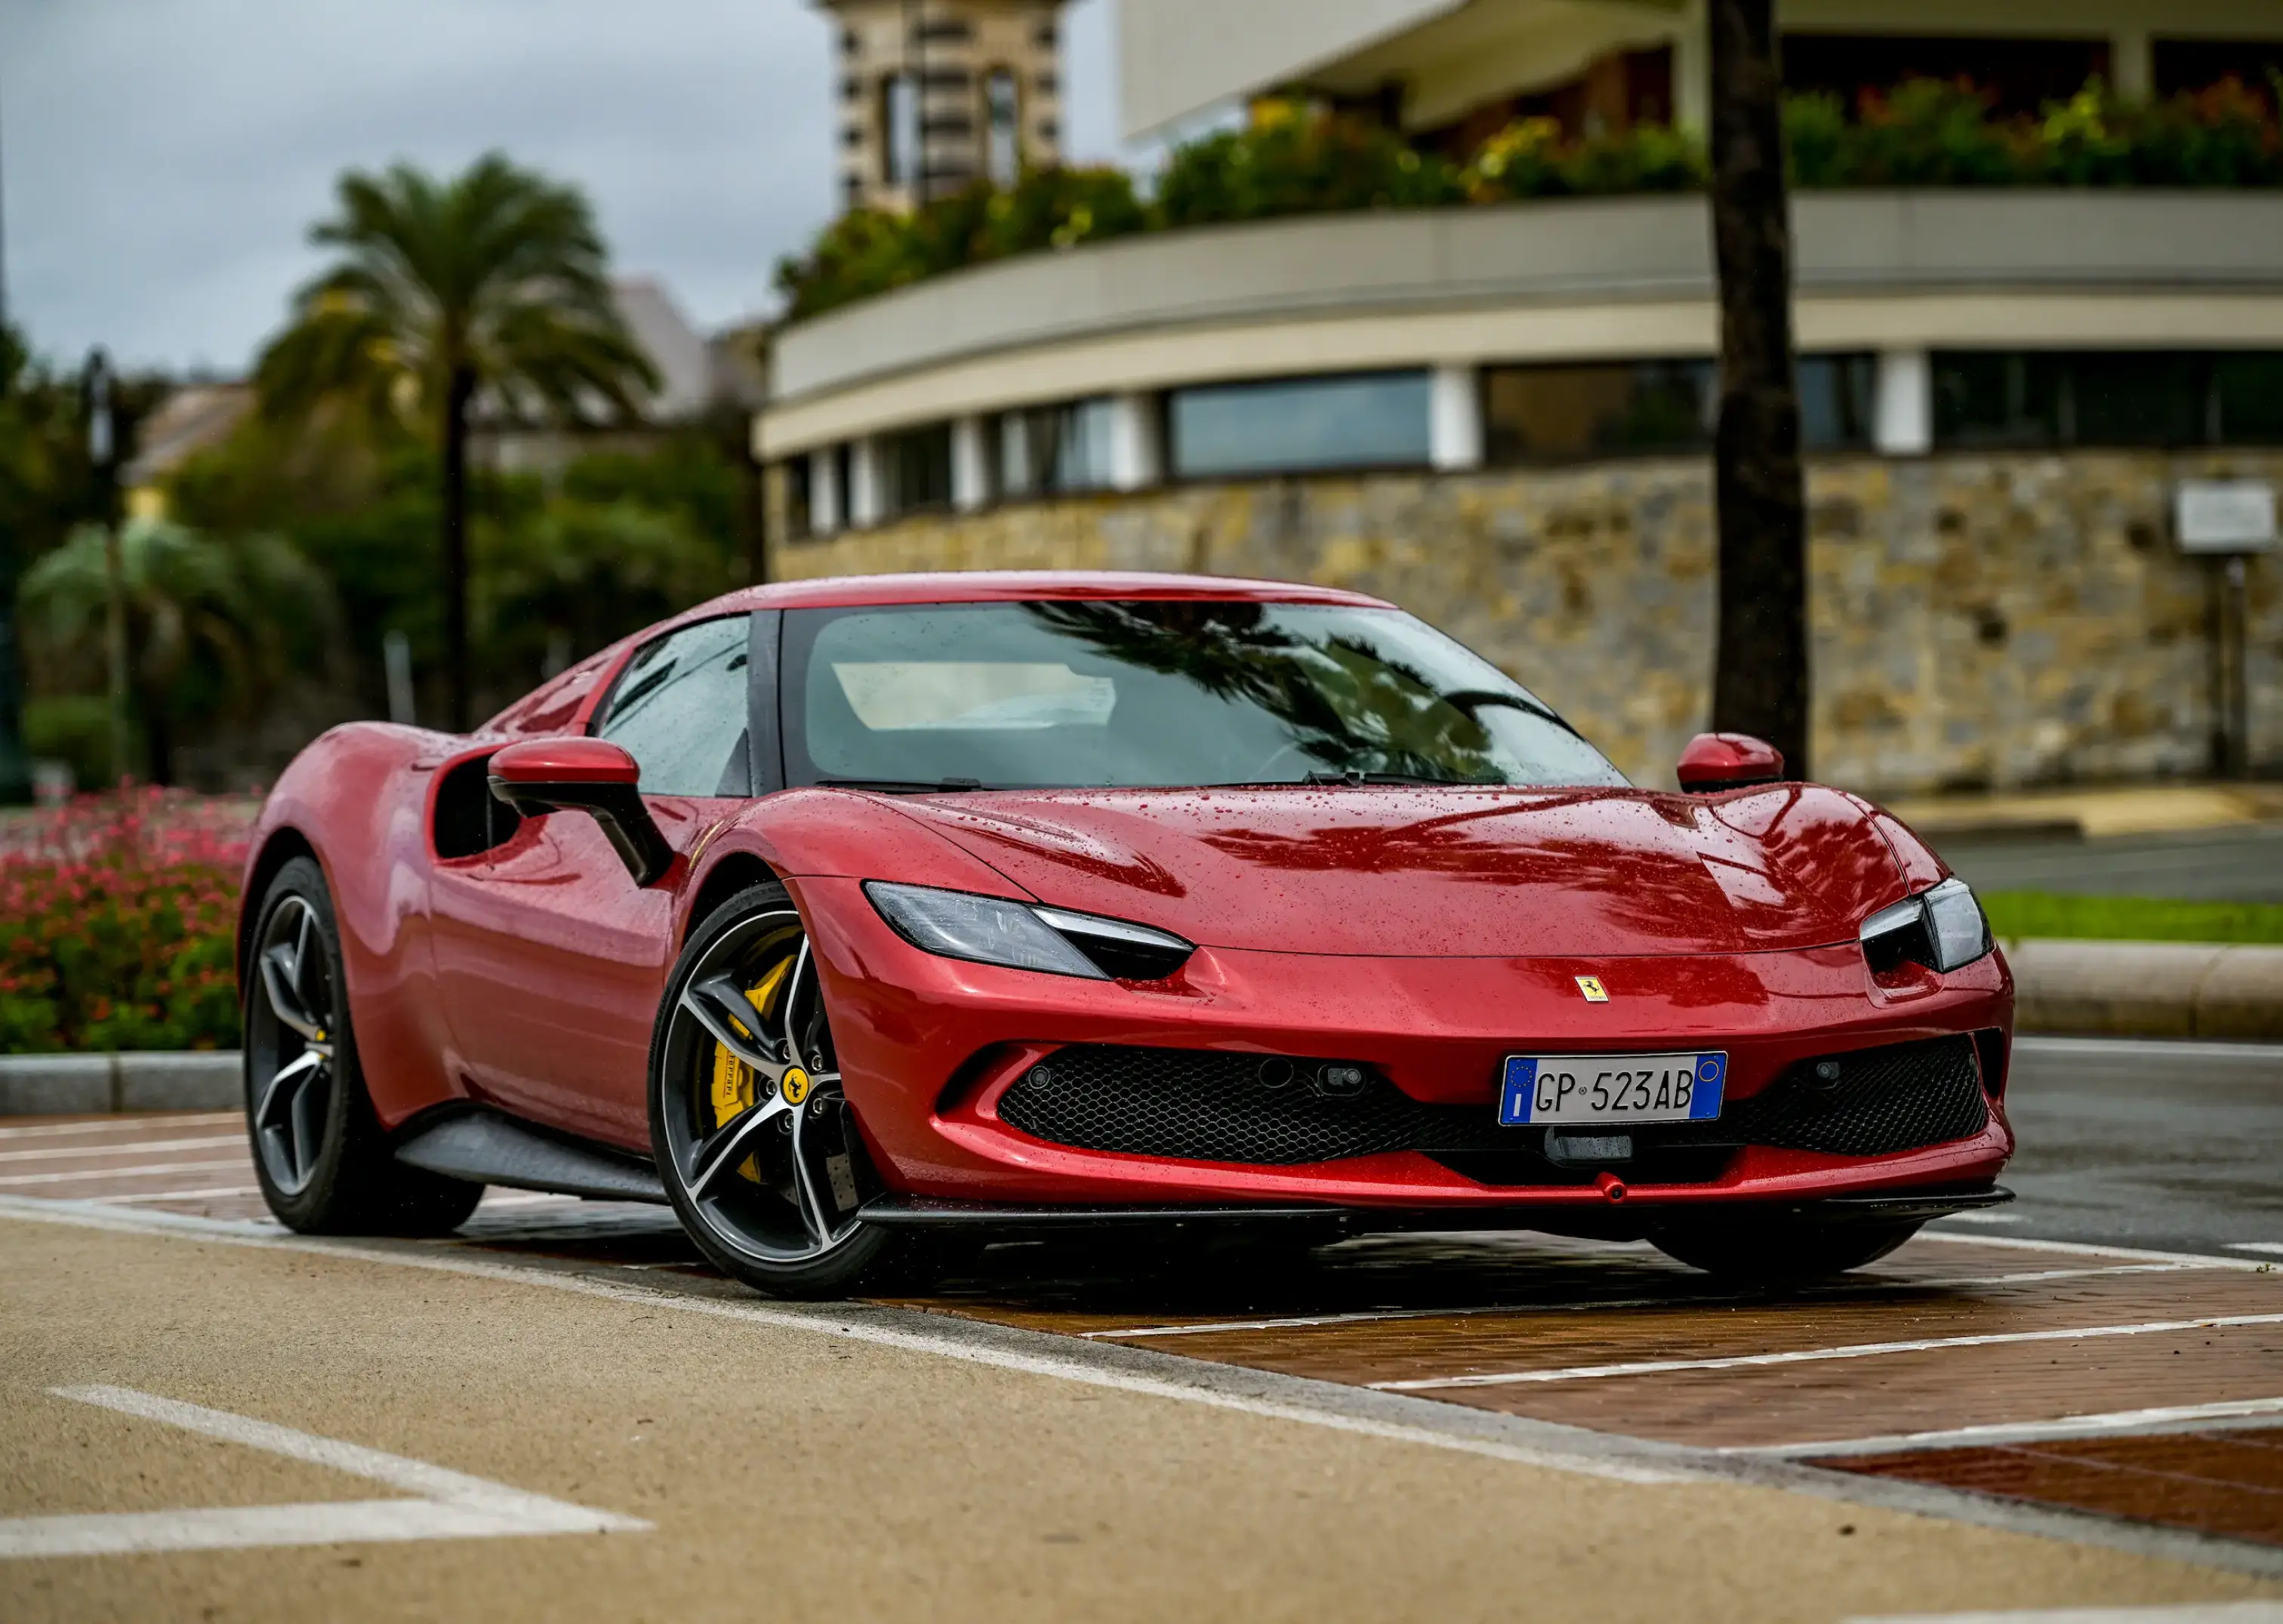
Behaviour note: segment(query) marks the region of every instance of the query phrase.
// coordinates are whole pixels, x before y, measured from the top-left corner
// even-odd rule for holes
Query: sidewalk
[[[2283,822],[2283,784],[2180,784],[2174,785],[2048,789],[2006,794],[1958,794],[1902,798],[1884,803],[1889,810],[1929,839],[2045,835],[2097,839],[2120,836],[2191,832]]]

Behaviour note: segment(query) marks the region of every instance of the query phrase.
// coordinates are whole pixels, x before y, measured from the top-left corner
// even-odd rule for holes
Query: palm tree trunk
[[[1721,309],[1721,396],[1715,452],[1718,586],[1713,713],[1716,728],[1761,736],[1783,753],[1791,777],[1808,777],[1809,687],[1805,510],[1792,322],[1791,239],[1785,182],[1780,81],[1772,0],[1710,0],[1712,217]]]
[[[442,463],[442,496],[445,607],[449,730],[464,734],[471,729],[471,700],[468,621],[469,574],[466,510],[468,411],[474,387],[473,371],[463,363],[453,367],[448,381],[443,430]]]

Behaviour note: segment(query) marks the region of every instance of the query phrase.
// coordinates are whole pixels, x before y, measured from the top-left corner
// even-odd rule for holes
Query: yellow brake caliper
[[[755,1106],[758,1078],[753,1070],[736,1058],[725,1045],[715,1043],[710,1089],[716,1129]],[[758,985],[745,991],[744,996],[760,1018],[767,1019],[770,1003],[791,968],[791,959],[782,960]],[[756,1159],[749,1157],[737,1169],[739,1175],[753,1183],[760,1180]],[[745,1035],[758,1037],[759,1032],[748,1029]]]

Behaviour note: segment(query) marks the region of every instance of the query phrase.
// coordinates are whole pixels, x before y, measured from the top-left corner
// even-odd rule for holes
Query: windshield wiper
[[[931,782],[883,779],[820,778],[814,786],[890,793],[919,793],[952,792],[983,790],[986,786],[978,778],[949,777]]]

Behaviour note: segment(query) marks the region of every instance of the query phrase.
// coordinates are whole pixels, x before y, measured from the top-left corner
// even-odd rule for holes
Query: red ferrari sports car
[[[732,1277],[776,1294],[831,1294],[973,1238],[1030,1227],[1150,1223],[1317,1239],[1370,1228],[1515,1228],[1649,1240],[1690,1264],[1744,1277],[1826,1274],[1881,1256],[1931,1216],[1999,1201],[2013,988],[1974,894],[1902,824],[1851,793],[1783,779],[1775,752],[1741,735],[1700,737],[1680,763],[1681,794],[1635,788],[1549,707],[1487,661],[1400,610],[1363,595],[1290,584],[1157,575],[970,574],[807,582],[732,594],[588,658],[464,738],[375,722],[338,728],[303,753],[270,795],[248,860],[240,945],[250,1133],[270,1207],[296,1230],[436,1231],[458,1224],[488,1183],[670,1203],[698,1246]]]

